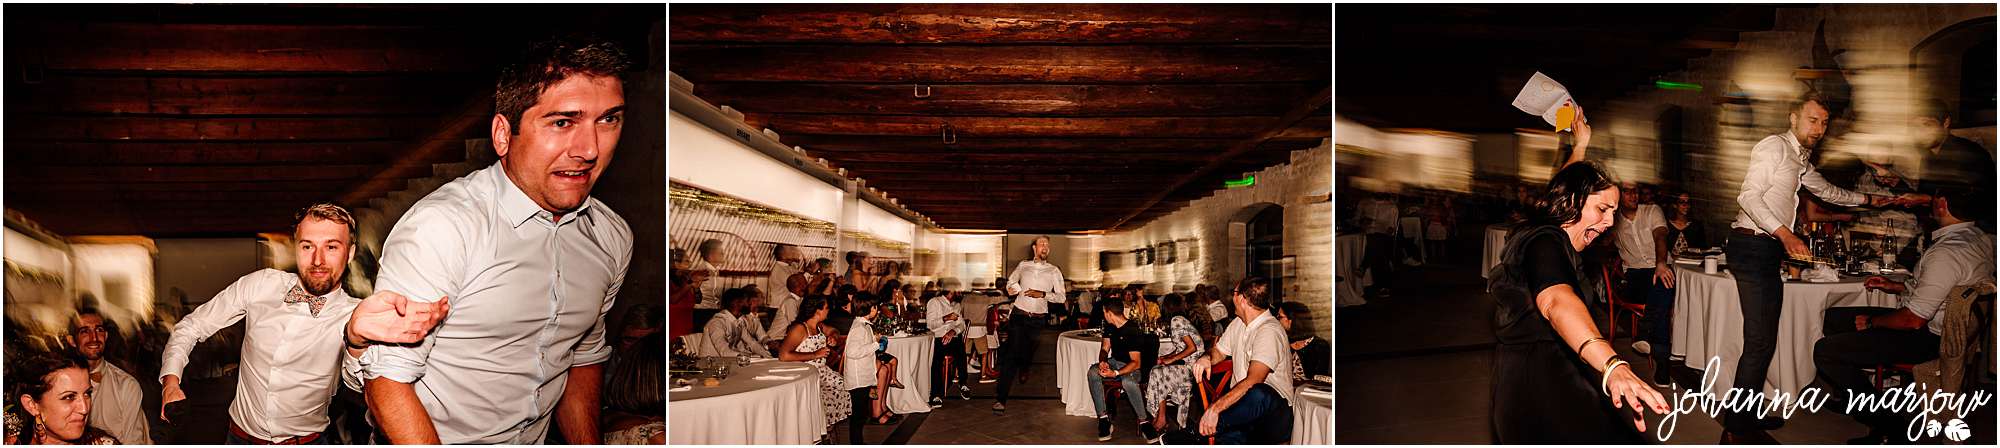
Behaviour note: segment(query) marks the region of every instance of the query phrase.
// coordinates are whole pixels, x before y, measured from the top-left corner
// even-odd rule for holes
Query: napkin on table
[[[793,380],[797,378],[797,376],[785,375],[762,375],[751,378],[754,380],[766,381],[783,380]]]

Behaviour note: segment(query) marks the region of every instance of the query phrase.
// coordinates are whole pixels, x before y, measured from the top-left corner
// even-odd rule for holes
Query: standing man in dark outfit
[[[1778,271],[1786,257],[1811,257],[1810,247],[1794,231],[1800,187],[1821,199],[1837,205],[1877,207],[1926,202],[1920,195],[1908,194],[1897,197],[1864,195],[1832,185],[1809,163],[1811,151],[1817,148],[1826,132],[1831,115],[1824,96],[1810,90],[1792,107],[1789,131],[1768,137],[1754,146],[1737,201],[1740,207],[1725,249],[1738,290],[1743,319],[1744,349],[1737,363],[1732,387],[1761,393],[1774,352],[1783,297],[1783,283]],[[1768,408],[1763,403],[1748,412],[1732,412],[1725,416],[1722,443],[1732,443],[1782,425],[1784,421],[1767,414],[1761,417],[1756,409]]]

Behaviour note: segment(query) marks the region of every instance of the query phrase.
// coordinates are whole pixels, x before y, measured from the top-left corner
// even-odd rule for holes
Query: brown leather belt
[[[230,432],[237,437],[256,445],[301,445],[311,443],[320,437],[324,433],[314,433],[303,436],[292,437],[282,441],[278,441],[274,442],[255,437],[248,434],[232,421],[229,427]]]

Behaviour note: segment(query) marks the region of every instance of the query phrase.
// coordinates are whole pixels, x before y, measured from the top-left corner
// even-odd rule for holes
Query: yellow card
[[[1571,129],[1576,117],[1575,107],[1571,105],[1565,105],[1556,110],[1556,121],[1555,126],[1557,131],[1563,131]]]

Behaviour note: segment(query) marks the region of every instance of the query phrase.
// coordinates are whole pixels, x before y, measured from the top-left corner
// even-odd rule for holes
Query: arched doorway
[[[1284,214],[1283,207],[1268,202],[1250,205],[1240,212],[1234,222],[1243,225],[1241,244],[1241,269],[1231,269],[1238,274],[1236,280],[1249,277],[1262,277],[1270,280],[1270,291],[1274,297],[1282,299],[1285,288],[1282,263],[1284,255]]]
[[[1991,126],[1995,124],[1995,84],[1993,80],[1996,25],[1995,17],[1990,16],[1967,20],[1942,29],[1925,39],[1911,50],[1911,61],[1917,68],[1911,72],[1915,98],[1933,98],[1942,100],[1954,108],[1954,128]]]

